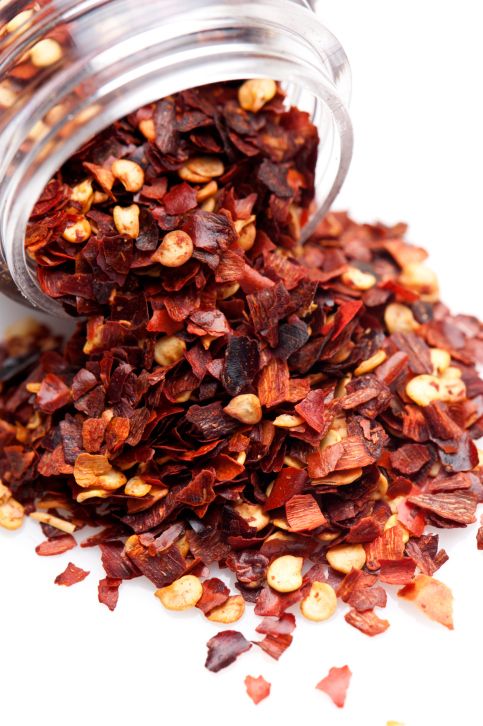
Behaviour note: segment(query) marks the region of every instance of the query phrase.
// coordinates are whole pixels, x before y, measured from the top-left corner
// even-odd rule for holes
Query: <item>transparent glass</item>
[[[303,231],[306,237],[336,197],[347,172],[352,154],[352,131],[348,110],[350,91],[350,72],[347,58],[339,42],[317,19],[308,0],[182,0],[40,0],[28,3],[15,0],[0,1],[0,291],[53,314],[62,315],[61,307],[43,294],[25,257],[23,239],[30,212],[46,183],[68,157],[87,140],[115,120],[152,101],[187,88],[227,80],[267,77],[284,82],[289,101],[310,112],[321,138],[316,180],[317,197],[313,215]]]

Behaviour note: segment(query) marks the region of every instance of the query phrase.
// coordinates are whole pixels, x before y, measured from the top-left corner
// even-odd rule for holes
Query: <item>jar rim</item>
[[[287,81],[307,100],[312,99],[313,122],[330,123],[332,128],[326,163],[332,165],[330,181],[322,192],[318,209],[304,229],[304,236],[309,235],[335,198],[348,170],[352,153],[352,129],[347,108],[350,80],[347,58],[338,41],[313,15],[304,0],[290,7],[290,22],[276,13],[286,0],[250,0],[235,5],[207,0],[201,10],[197,0],[191,0],[191,14],[184,8],[161,33],[150,16],[150,29],[141,24],[112,46],[107,38],[96,44],[86,55],[73,55],[69,65],[47,78],[43,86],[16,113],[15,122],[0,132],[0,173],[7,181],[0,195],[0,238],[6,263],[17,285],[30,304],[58,315],[63,308],[43,294],[26,262],[23,241],[30,212],[48,180],[79,147],[115,120],[150,102],[184,89],[215,82],[268,76],[280,81]],[[68,102],[74,95],[76,104],[18,158],[19,152],[33,126],[43,120],[55,101]],[[88,12],[77,17],[77,41],[92,25],[92,8],[100,9],[104,18],[106,7],[128,8],[131,0],[83,0]],[[169,35],[179,21],[190,17],[190,28],[178,28],[178,36]],[[72,133],[66,133],[76,119],[82,120]],[[73,0],[62,0],[59,5],[72,7]],[[312,27],[306,29],[308,16]]]

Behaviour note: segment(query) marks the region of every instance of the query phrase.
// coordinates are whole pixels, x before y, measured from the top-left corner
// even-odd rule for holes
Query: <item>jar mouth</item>
[[[350,81],[347,59],[337,40],[320,24],[311,11],[296,5],[288,10],[286,0],[266,0],[262,2],[230,3],[185,1],[181,12],[173,0],[143,3],[143,12],[149,19],[136,15],[131,24],[122,22],[123,13],[132,14],[132,2],[128,0],[84,0],[84,12],[80,12],[79,4],[66,0],[64,6],[77,5],[77,18],[70,18],[71,34],[76,43],[54,73],[49,74],[31,96],[11,109],[12,120],[0,132],[0,175],[5,180],[0,195],[0,238],[6,263],[15,283],[29,304],[55,315],[66,315],[59,303],[46,297],[37,284],[35,272],[26,260],[24,246],[25,231],[32,208],[49,179],[80,146],[115,121],[144,105],[185,89],[217,82],[269,77],[285,84],[289,102],[309,112],[319,130],[320,144],[316,176],[316,208],[303,230],[303,238],[310,236],[320,219],[332,204],[346,176],[352,155],[352,129],[347,109]],[[33,42],[46,31],[36,27]],[[22,39],[20,52],[24,53],[26,40]],[[153,17],[146,6],[158,11]],[[55,21],[47,14],[46,25]]]

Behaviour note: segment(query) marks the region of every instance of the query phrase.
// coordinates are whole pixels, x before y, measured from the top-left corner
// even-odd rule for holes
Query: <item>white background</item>
[[[154,587],[140,580],[122,584],[118,608],[113,614],[97,603],[97,580],[102,576],[98,551],[76,549],[60,557],[40,558],[33,551],[42,536],[38,526],[28,523],[19,533],[0,532],[1,583],[0,588],[0,718],[2,724],[80,724],[213,724],[323,724],[327,726],[384,726],[389,719],[411,726],[449,726],[456,723],[479,726],[483,721],[480,695],[483,592],[483,554],[475,549],[475,528],[447,533],[441,539],[452,557],[437,575],[454,589],[456,630],[449,632],[390,597],[386,615],[392,624],[388,632],[371,640],[345,624],[342,608],[333,620],[320,625],[299,621],[293,645],[277,664],[255,647],[234,665],[215,676],[204,669],[205,643],[218,630],[197,612],[179,615],[167,613],[153,596]],[[410,239],[430,249],[432,264],[439,274],[445,299],[455,310],[482,314],[481,291],[481,180],[483,164],[481,70],[483,66],[480,3],[469,0],[391,0],[329,0],[320,3],[321,15],[346,48],[352,64],[354,88],[352,111],[357,144],[350,174],[337,206],[348,207],[360,220],[410,221]],[[354,671],[345,709],[339,711],[314,685],[333,667],[347,664]],[[247,675],[262,675],[273,684],[271,697],[256,708],[246,696],[242,679]],[[71,588],[59,588],[52,583],[69,561],[92,571],[89,578]],[[0,309],[2,327],[25,313],[2,299]],[[238,626],[251,638],[255,620],[248,616]]]

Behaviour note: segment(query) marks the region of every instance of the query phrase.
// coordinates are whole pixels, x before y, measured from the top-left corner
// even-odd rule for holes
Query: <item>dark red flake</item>
[[[259,354],[257,342],[245,336],[232,336],[229,340],[225,351],[224,364],[221,381],[226,390],[230,395],[235,396],[241,393],[249,383],[251,383],[258,372],[259,368]]]
[[[107,577],[100,580],[98,586],[98,598],[100,603],[106,605],[112,612],[115,609],[118,601],[119,593],[119,588],[122,582],[122,579],[118,578]]]
[[[422,573],[431,576],[448,560],[448,556],[444,550],[438,550],[438,543],[439,539],[438,535],[433,534],[429,534],[416,538],[411,538],[406,545],[406,554],[415,562]]]
[[[210,639],[207,644],[208,652],[205,667],[212,672],[217,672],[234,662],[238,656],[247,651],[251,648],[251,644],[240,632],[232,630],[226,630],[219,633]]]
[[[68,404],[71,399],[70,389],[59,377],[52,373],[48,373],[42,381],[40,389],[37,395],[37,402],[42,411],[48,413],[53,413]]]
[[[462,490],[455,492],[444,492],[436,494],[421,494],[409,497],[408,502],[424,510],[434,514],[440,517],[462,525],[470,524],[475,521],[475,514],[477,503],[477,497],[473,492]]]
[[[228,600],[230,593],[229,588],[218,578],[209,578],[203,582],[203,593],[200,599],[195,606],[202,610],[205,615],[215,608],[216,608],[222,605]]]
[[[255,643],[274,659],[278,660],[280,657],[291,644],[293,640],[292,632],[295,628],[296,624],[294,615],[290,613],[284,613],[277,619],[267,617],[257,626],[256,631],[267,636],[262,640]]]
[[[196,192],[188,183],[183,183],[173,187],[168,193],[163,196],[163,203],[168,214],[173,215],[183,214],[196,207],[197,205]]]
[[[406,444],[390,455],[391,463],[393,467],[403,474],[408,475],[417,473],[431,458],[429,451],[425,446],[417,444]]]

